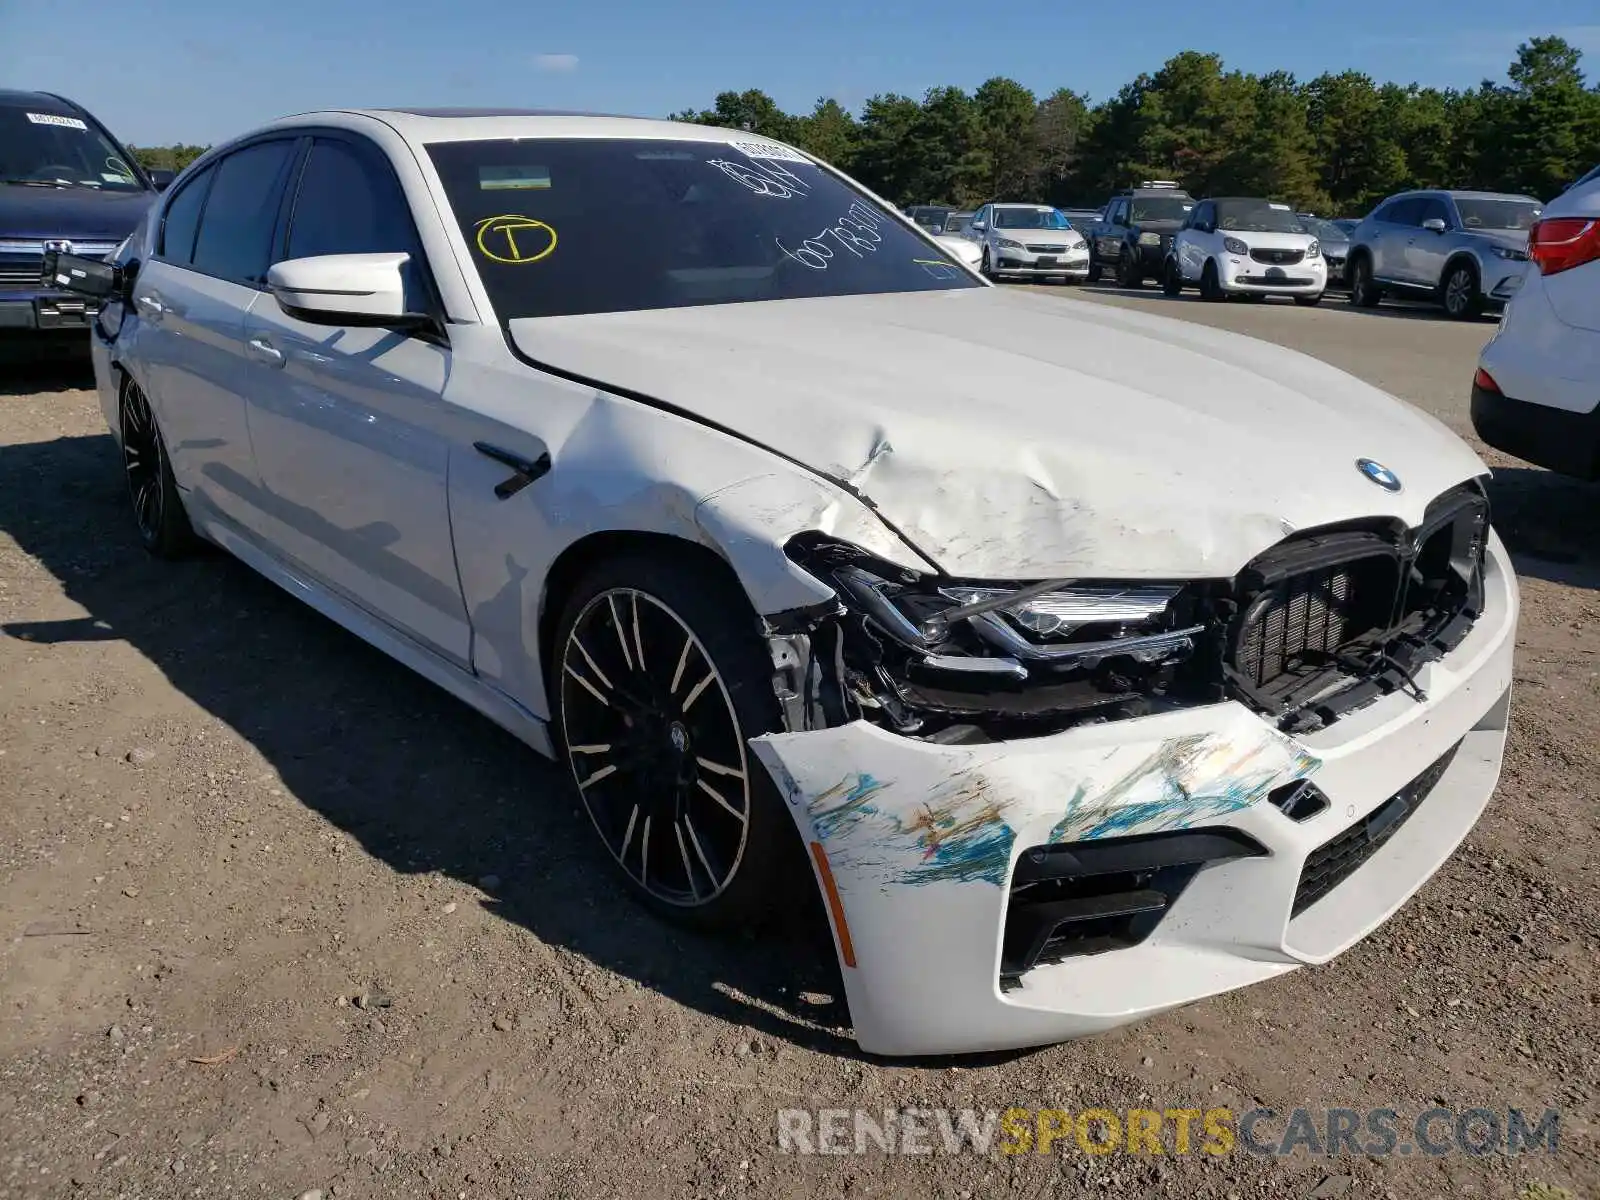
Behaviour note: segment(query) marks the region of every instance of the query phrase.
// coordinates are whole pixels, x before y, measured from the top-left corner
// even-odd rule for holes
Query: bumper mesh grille
[[[1291,914],[1297,916],[1327,895],[1373,856],[1410,818],[1434,789],[1450,765],[1460,745],[1459,741],[1383,805],[1312,852],[1303,869]]]

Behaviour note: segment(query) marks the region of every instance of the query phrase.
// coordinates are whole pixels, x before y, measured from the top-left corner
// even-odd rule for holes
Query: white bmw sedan
[[[596,852],[657,912],[709,926],[751,926],[776,909],[817,904],[830,924],[858,1041],[879,1053],[969,1052],[1080,1036],[1335,956],[1394,914],[1464,838],[1494,791],[1506,730],[1518,590],[1504,549],[1488,526],[1480,459],[1433,420],[1321,362],[1259,342],[1142,313],[994,289],[883,201],[802,152],[754,135],[653,121],[536,114],[390,110],[299,115],[214,149],[188,169],[116,256],[116,284],[95,331],[95,372],[144,545],[163,557],[213,542],[565,765],[596,832]]]

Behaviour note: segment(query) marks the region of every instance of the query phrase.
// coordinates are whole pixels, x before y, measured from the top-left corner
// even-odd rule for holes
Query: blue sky
[[[0,85],[62,91],[88,106],[122,138],[137,143],[214,142],[278,115],[324,107],[372,105],[499,105],[655,114],[708,105],[717,91],[760,86],[790,111],[808,109],[818,96],[832,95],[853,109],[880,90],[919,96],[931,85],[972,87],[995,75],[1012,76],[1041,95],[1064,85],[1101,99],[1184,48],[1220,52],[1229,66],[1258,72],[1283,67],[1306,79],[1326,69],[1358,68],[1380,80],[1469,87],[1485,76],[1499,78],[1520,40],[1556,32],[1584,48],[1590,80],[1600,75],[1600,11],[1593,0],[1541,0],[1535,5],[1493,0],[1335,0],[1309,7],[1294,0],[1133,0],[1111,7],[1131,17],[1115,29],[1095,23],[1099,4],[1038,2],[995,7],[1020,13],[986,28],[972,0],[814,0],[804,4],[719,0],[591,0],[565,4],[469,0],[286,0],[247,6],[225,0],[0,0]]]

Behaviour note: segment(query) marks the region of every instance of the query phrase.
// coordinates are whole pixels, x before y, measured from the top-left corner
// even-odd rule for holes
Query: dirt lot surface
[[[555,771],[466,709],[220,554],[173,566],[148,559],[135,545],[114,449],[83,371],[12,367],[0,387],[0,1196],[501,1197],[811,1196],[1410,1197],[1600,1195],[1600,836],[1600,491],[1491,456],[1497,521],[1522,573],[1524,600],[1513,732],[1499,795],[1461,851],[1387,927],[1340,959],[1095,1040],[982,1059],[888,1064],[855,1052],[833,974],[800,931],[737,944],[664,929],[622,896]],[[1051,1155],[793,1156],[777,1150],[778,1108],[1257,1107],[1561,1110],[1558,1154],[1421,1157],[1088,1156],[1067,1140]],[[1428,315],[1136,298],[1100,290],[1094,298],[1227,326],[1298,347],[1373,380],[1466,432],[1465,389],[1491,321],[1459,326]]]

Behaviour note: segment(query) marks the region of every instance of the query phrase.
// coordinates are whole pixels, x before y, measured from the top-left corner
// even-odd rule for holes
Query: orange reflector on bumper
[[[856,968],[856,960],[852,942],[841,901],[833,875],[823,847],[820,842],[813,841],[809,846],[823,887],[826,900],[839,943],[841,957],[845,967]]]

